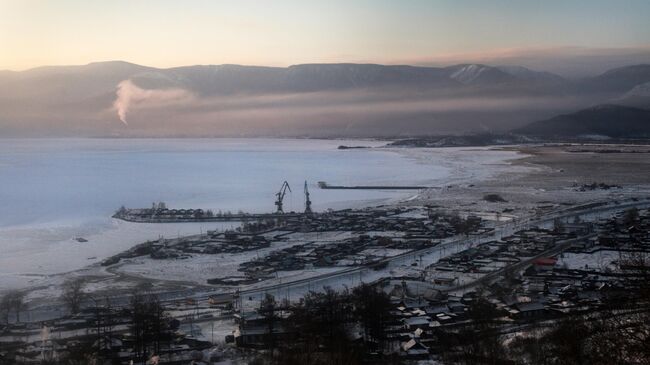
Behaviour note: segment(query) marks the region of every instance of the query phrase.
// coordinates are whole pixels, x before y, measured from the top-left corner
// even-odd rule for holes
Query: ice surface
[[[111,219],[112,214],[121,204],[130,207],[149,207],[153,201],[166,201],[169,207],[258,212],[270,212],[273,208],[274,195],[284,179],[293,186],[294,192],[285,198],[285,210],[303,210],[302,183],[308,179],[314,209],[340,208],[413,197],[415,192],[362,190],[323,190],[316,187],[318,180],[339,185],[426,185],[437,186],[484,177],[508,166],[505,161],[516,156],[514,152],[461,149],[457,148],[427,149],[365,149],[337,150],[338,145],[382,146],[383,142],[369,141],[253,139],[0,139],[0,289],[38,284],[50,275],[77,270],[146,240],[197,233],[210,229],[221,229],[238,225],[233,223],[134,224]],[[88,242],[77,242],[76,237],[84,237]]]

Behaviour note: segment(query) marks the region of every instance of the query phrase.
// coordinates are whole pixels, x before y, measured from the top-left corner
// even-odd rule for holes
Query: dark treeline
[[[269,295],[263,300],[259,309],[268,333],[280,333],[284,334],[267,336],[266,351],[264,356],[255,360],[259,364],[308,365],[348,365],[373,363],[378,364],[399,363],[391,356],[386,356],[389,344],[386,337],[387,327],[390,323],[391,301],[386,294],[368,285],[363,285],[351,291],[338,292],[327,288],[322,292],[310,292],[296,304],[278,303]]]

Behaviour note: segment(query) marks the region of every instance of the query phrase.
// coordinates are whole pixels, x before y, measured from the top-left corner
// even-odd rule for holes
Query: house
[[[546,312],[545,306],[541,302],[533,301],[535,302],[520,303],[515,306],[519,312],[518,316],[521,318],[537,318],[543,316]]]
[[[450,301],[447,306],[452,313],[460,314],[458,313],[464,313],[467,306],[459,302],[454,302]]]
[[[410,359],[416,360],[419,359],[427,359],[429,356],[429,348],[421,343],[421,342],[415,339],[412,339],[402,344],[401,349],[403,352],[401,355]]]
[[[232,306],[234,299],[232,295],[226,294],[224,295],[213,295],[208,298],[208,303],[213,306],[217,306],[232,307]]]
[[[238,347],[246,347],[263,348],[268,345],[271,334],[269,331],[269,327],[264,325],[247,325],[241,326],[233,333],[235,342]],[[275,341],[288,341],[295,337],[295,334],[288,331],[280,325],[278,323],[273,329],[272,335]]]
[[[418,317],[414,317],[406,318],[402,320],[407,330],[414,330],[418,328],[425,328],[429,326],[429,322],[431,321],[430,317],[425,316],[422,316]]]

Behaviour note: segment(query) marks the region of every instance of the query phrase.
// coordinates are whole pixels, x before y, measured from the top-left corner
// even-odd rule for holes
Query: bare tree
[[[0,301],[0,312],[4,318],[4,322],[8,323],[10,316],[11,312],[13,311],[16,317],[16,322],[20,322],[20,313],[25,307],[24,299],[25,297],[25,293],[17,290],[11,290],[6,293]]]
[[[9,321],[9,316],[11,311],[10,296],[8,295],[4,295],[0,300],[0,314],[4,323],[8,323]]]
[[[363,284],[354,289],[351,296],[351,300],[354,306],[353,313],[363,329],[364,339],[367,343],[381,350],[385,349],[384,348],[386,338],[386,330],[389,320],[389,312],[391,308],[390,298],[382,291],[368,284]]]
[[[3,322],[8,323],[9,323],[9,317],[12,310],[11,299],[11,298],[8,292],[7,294],[3,296],[0,300],[0,313],[2,316]]]
[[[79,312],[81,308],[81,303],[85,296],[85,294],[83,291],[83,287],[85,283],[83,279],[73,279],[65,282],[63,286],[63,291],[62,298],[67,306],[71,313],[75,314]]]
[[[158,296],[151,294],[144,294],[140,292],[135,292],[131,297],[130,307],[128,309],[131,319],[129,327],[131,333],[134,339],[134,357],[144,362],[149,354],[159,354],[163,344],[171,342],[173,330],[172,321],[161,302]]]
[[[270,350],[272,355],[275,348],[276,341],[275,340],[275,333],[277,330],[276,326],[279,319],[277,314],[278,310],[278,305],[273,295],[267,293],[260,303],[260,308],[259,306],[258,312],[264,319],[267,328],[268,334],[266,337],[267,342],[266,345]]]
[[[26,305],[24,301],[26,294],[23,292],[18,291],[14,294],[13,299],[13,306],[16,316],[16,321],[20,323],[20,315],[21,311],[25,309]]]
[[[630,226],[634,224],[638,221],[640,214],[639,216],[639,211],[636,207],[632,207],[624,212],[623,219],[623,223],[628,226]]]

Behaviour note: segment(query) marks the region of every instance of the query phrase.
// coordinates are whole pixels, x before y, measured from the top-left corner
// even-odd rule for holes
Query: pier
[[[117,211],[112,217],[120,220],[137,223],[172,223],[195,222],[199,223],[204,222],[224,222],[233,221],[273,219],[298,217],[305,214],[292,212],[284,213],[234,213],[208,214],[201,209],[167,209],[163,210],[141,209],[129,209],[125,208]]]
[[[146,208],[130,209],[123,206],[118,209],[112,217],[116,219],[120,219],[125,221],[139,223],[161,223],[210,222],[222,222],[251,220],[282,219],[298,217],[313,214],[306,180],[304,184],[305,208],[304,213],[289,212],[285,213],[283,207],[283,202],[287,191],[291,192],[291,189],[287,181],[284,181],[280,189],[276,194],[276,211],[273,213],[248,213],[240,211],[236,213],[219,211],[215,214],[212,210],[194,209],[169,209],[164,202],[153,203],[151,208]]]
[[[319,188],[324,189],[357,190],[420,190],[433,188],[434,187],[422,186],[362,186],[350,186],[330,185],[323,181],[319,181],[318,184]]]

